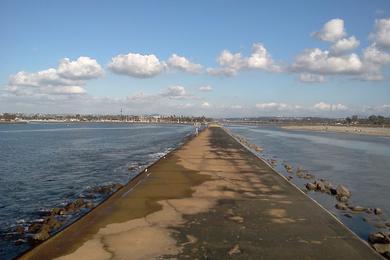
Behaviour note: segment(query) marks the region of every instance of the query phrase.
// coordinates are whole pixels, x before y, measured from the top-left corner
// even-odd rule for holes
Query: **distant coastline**
[[[390,128],[386,127],[378,127],[356,126],[343,126],[321,125],[284,125],[286,126],[281,126],[281,128],[291,130],[302,130],[306,131],[325,132],[343,133],[354,134],[364,135],[379,136],[383,136],[390,137]]]

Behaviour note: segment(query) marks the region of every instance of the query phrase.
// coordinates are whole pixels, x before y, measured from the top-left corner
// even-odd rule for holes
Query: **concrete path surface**
[[[101,259],[224,259],[228,258],[247,259],[382,259],[366,243],[362,241],[326,211],[293,186],[235,140],[220,127],[210,127],[199,135],[152,166],[88,214],[64,230],[25,254],[22,259]]]

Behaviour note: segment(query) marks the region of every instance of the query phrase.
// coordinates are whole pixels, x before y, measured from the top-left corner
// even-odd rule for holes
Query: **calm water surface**
[[[51,124],[0,124],[0,259],[10,258],[29,248],[28,242],[18,246],[14,246],[14,240],[7,238],[10,231],[15,225],[23,225],[27,226],[29,222],[42,217],[40,211],[63,205],[80,197],[91,187],[112,183],[126,183],[142,169],[179,145],[187,135],[191,134],[194,130],[192,126],[171,125],[97,124],[90,123],[76,124]],[[98,197],[93,202],[100,202],[104,197]],[[131,171],[127,170],[130,165],[135,169]],[[70,217],[69,221],[77,217],[77,215]]]
[[[378,230],[375,225],[379,223],[390,222],[390,138],[336,133],[326,133],[286,130],[274,127],[248,126],[227,126],[231,131],[248,139],[248,141],[264,148],[264,152],[260,156],[266,159],[276,159],[278,163],[276,170],[286,176],[289,175],[283,167],[283,163],[291,164],[296,169],[299,165],[315,175],[317,179],[323,178],[336,185],[342,184],[348,187],[352,193],[351,204],[367,207],[378,207],[384,210],[384,215],[376,216],[364,213],[352,214],[352,218],[345,216],[345,212],[335,209],[336,200],[331,196],[325,194],[310,192],[310,196],[319,202],[334,214],[363,239],[366,239],[369,233]],[[308,181],[294,177],[292,181],[302,189]]]

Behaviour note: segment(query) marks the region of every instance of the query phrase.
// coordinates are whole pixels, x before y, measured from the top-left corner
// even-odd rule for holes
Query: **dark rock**
[[[316,190],[316,186],[317,187],[315,184],[311,183],[308,183],[305,185],[307,190]]]
[[[22,235],[20,234],[24,234],[25,228],[22,226],[18,226],[14,229],[14,233],[15,231],[16,233]]]
[[[383,211],[379,208],[375,208],[374,210],[374,214],[377,215],[379,215],[383,213]]]
[[[90,209],[95,207],[94,203],[91,202],[87,202],[85,205],[86,207]]]
[[[60,208],[53,208],[51,211],[51,215],[60,215],[60,213],[62,209]]]
[[[41,231],[33,236],[33,238],[32,236],[33,240],[39,241],[43,241],[49,238],[50,236],[48,232],[49,231],[43,230]]]
[[[49,231],[52,229],[56,229],[60,227],[62,224],[61,222],[57,220],[54,216],[49,216],[51,217],[48,217],[44,220],[43,225],[44,226],[46,226]]]
[[[369,235],[368,240],[369,242],[373,244],[378,243],[387,244],[385,243],[390,243],[390,240],[389,235],[382,232],[376,232],[378,233],[373,233]]]
[[[342,197],[344,196],[348,198],[351,197],[351,193],[346,187],[342,185],[338,185],[336,189],[337,193],[338,196]]]
[[[337,194],[337,190],[334,188],[332,187],[328,190],[330,190],[331,195],[336,195]]]
[[[346,213],[345,212],[344,216],[349,218],[353,218],[352,217],[350,214]]]
[[[335,206],[336,208],[340,210],[344,210],[348,209],[347,205],[343,203],[337,203]]]
[[[327,191],[326,190],[324,183],[320,181],[316,181],[315,183],[316,187],[316,190],[323,192]]]
[[[41,223],[32,223],[28,228],[28,232],[31,233],[36,233],[41,229],[42,225]]]
[[[13,243],[17,246],[20,245],[27,242],[26,241],[25,239],[18,239]]]

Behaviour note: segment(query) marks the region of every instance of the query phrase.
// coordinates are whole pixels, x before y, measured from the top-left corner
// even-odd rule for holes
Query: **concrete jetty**
[[[223,128],[215,126],[207,129],[199,135],[157,162],[99,206],[70,226],[21,256],[20,259],[149,259],[158,258],[197,259],[223,259],[227,258],[248,259],[382,259],[371,248],[320,206],[314,202],[230,136]]]

